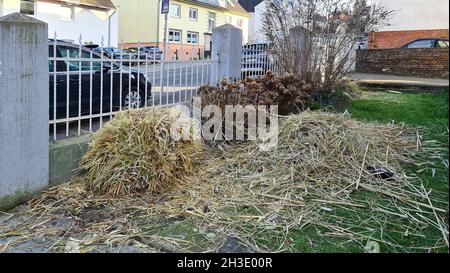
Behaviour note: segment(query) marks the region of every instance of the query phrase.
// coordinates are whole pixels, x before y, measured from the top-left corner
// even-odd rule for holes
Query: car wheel
[[[139,108],[143,106],[143,99],[141,95],[138,91],[132,91],[126,95],[125,100],[125,107],[131,109],[135,109]]]

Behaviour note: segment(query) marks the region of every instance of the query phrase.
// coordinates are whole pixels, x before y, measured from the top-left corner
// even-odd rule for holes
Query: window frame
[[[236,25],[237,27],[242,29],[244,25],[244,19],[242,18],[237,18],[236,23]]]
[[[61,16],[63,15],[62,12],[59,16],[60,21],[67,22],[74,22],[75,20],[75,7],[71,5],[60,5],[61,8],[66,8],[70,10],[70,19],[65,19]]]
[[[181,18],[181,5],[172,3],[171,5],[170,12],[171,17],[177,18]],[[178,7],[178,15],[174,15],[173,11],[175,10],[172,8],[177,7]]]
[[[168,38],[167,36],[169,43],[174,43],[181,44],[183,39],[183,31],[178,29],[169,29],[168,32]],[[180,40],[178,41],[176,41],[172,38],[172,40],[170,40],[170,32],[174,33],[172,35],[172,37],[176,37],[174,36],[175,32],[178,32],[179,34]]]
[[[212,33],[213,30],[216,26],[216,19],[217,21],[216,13],[210,12],[208,14],[208,32],[211,33]],[[214,18],[213,19],[211,15],[213,15]]]
[[[200,34],[198,32],[188,31],[187,34],[187,44],[197,45],[199,44],[199,40]],[[194,44],[192,41],[192,35],[195,35],[196,37],[196,41]],[[189,36],[191,36],[191,40],[190,42]]]
[[[190,7],[189,10],[189,15],[188,13],[189,20],[194,21],[198,21],[199,14],[199,10],[196,8],[194,8]],[[191,17],[191,11],[195,11],[195,13],[196,17],[194,18]]]
[[[33,13],[24,13],[22,9],[22,7],[23,9],[22,4],[25,4],[21,2],[23,1],[20,1],[19,6],[20,6],[19,11],[19,13],[31,16],[36,16],[38,11],[37,10],[37,1],[33,1],[32,6],[33,4]],[[30,3],[27,4],[31,4],[30,2],[32,1],[25,1]]]

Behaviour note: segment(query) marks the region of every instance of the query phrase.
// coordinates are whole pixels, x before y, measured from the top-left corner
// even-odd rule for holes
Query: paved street
[[[205,62],[183,63],[169,63],[164,64],[164,71],[161,75],[162,64],[157,64],[134,66],[135,69],[137,69],[143,73],[148,75],[148,79],[152,82],[154,87],[159,87],[161,84],[161,77],[162,75],[163,82],[162,82],[165,87],[195,86],[200,86],[209,83],[211,79],[211,76],[214,76],[216,72],[214,64]]]

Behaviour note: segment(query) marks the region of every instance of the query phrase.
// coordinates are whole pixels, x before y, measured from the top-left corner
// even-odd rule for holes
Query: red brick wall
[[[377,32],[373,32],[369,33],[369,49],[385,49],[398,48],[412,41],[417,39],[430,38],[436,38],[449,39],[449,29],[436,29],[434,30],[426,30],[404,31],[397,31]]]
[[[400,75],[433,78],[449,78],[449,49],[436,48],[416,49],[407,49],[401,48],[399,49],[384,49],[358,50],[356,60],[356,72],[361,73],[370,73],[383,74]]]

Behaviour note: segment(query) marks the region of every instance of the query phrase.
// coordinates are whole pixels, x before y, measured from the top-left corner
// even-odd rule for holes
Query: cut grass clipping
[[[427,191],[417,176],[408,176],[403,169],[403,165],[414,164],[426,168],[429,163],[417,158],[416,153],[425,152],[431,157],[441,157],[445,150],[436,147],[434,142],[427,142],[423,140],[418,130],[399,124],[364,123],[352,119],[347,115],[318,112],[305,112],[282,119],[280,126],[278,150],[271,152],[261,152],[258,143],[232,145],[206,153],[209,157],[208,163],[188,191],[188,195],[180,194],[173,200],[169,211],[173,216],[175,208],[185,208],[178,213],[198,216],[201,220],[222,228],[226,234],[236,234],[255,245],[265,245],[263,237],[269,242],[271,250],[295,251],[295,243],[288,233],[301,231],[308,227],[314,227],[316,236],[320,234],[321,240],[328,238],[341,238],[345,243],[362,248],[370,241],[380,243],[392,251],[418,251],[438,247],[448,247],[448,224],[444,219],[447,205],[433,200],[434,192]],[[403,246],[397,243],[397,239],[408,237],[413,242],[423,238],[426,228],[437,229],[437,237],[428,239],[427,244]]]
[[[414,252],[448,250],[448,222],[445,217],[449,199],[443,202],[439,192],[429,190],[415,174],[405,173],[404,165],[415,164],[421,169],[434,168],[428,160],[441,158],[446,149],[434,142],[423,139],[419,130],[399,124],[364,123],[355,120],[346,115],[321,112],[306,112],[280,119],[278,150],[262,153],[257,143],[241,143],[219,144],[215,147],[203,146],[201,167],[196,168],[196,176],[185,176],[189,186],[179,186],[157,198],[138,198],[132,195],[125,195],[120,198],[98,198],[80,183],[70,183],[56,187],[38,196],[23,208],[20,226],[0,226],[0,233],[13,235],[0,252],[31,238],[48,238],[51,242],[49,249],[64,249],[66,238],[77,238],[81,252],[129,245],[131,241],[138,241],[141,248],[151,247],[156,242],[163,242],[164,248],[173,251],[217,251],[226,236],[236,237],[257,251],[319,251],[325,246],[332,247],[333,251]],[[94,143],[89,155],[83,159],[88,181],[98,191],[114,194],[142,189],[161,188],[173,177],[180,181],[185,173],[193,167],[187,156],[197,151],[197,143],[174,143],[166,139],[166,133],[154,128],[166,128],[164,120],[171,120],[166,112],[158,112],[152,116],[151,112],[128,112],[121,115],[94,138]],[[174,225],[174,220],[193,225],[203,230],[213,230],[217,237],[205,238],[208,244],[186,239],[185,234],[159,233]],[[61,231],[50,223],[70,218],[68,227]],[[177,146],[188,148],[189,153],[182,153],[187,158],[173,156]],[[135,115],[144,116],[148,125],[139,125]],[[178,161],[184,163],[189,162],[189,167],[173,165]],[[145,141],[139,128],[146,130]],[[415,156],[427,154],[427,159]]]
[[[187,175],[191,174],[193,170],[193,159],[200,149],[200,141],[191,139],[175,141],[171,136],[171,128],[179,122],[183,115],[175,109],[161,108],[150,108],[152,109],[128,110],[117,114],[112,121],[107,124],[99,131],[94,134],[88,151],[80,163],[80,170],[83,174],[82,178],[91,190],[96,193],[109,196],[122,196],[127,194],[144,193],[163,193],[174,184],[183,183]]]

